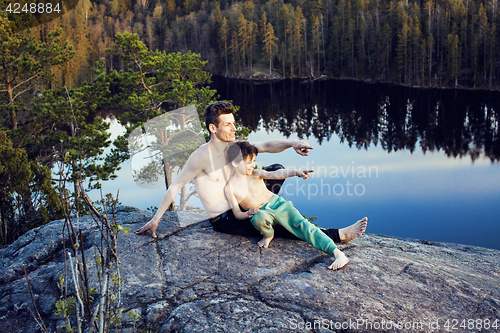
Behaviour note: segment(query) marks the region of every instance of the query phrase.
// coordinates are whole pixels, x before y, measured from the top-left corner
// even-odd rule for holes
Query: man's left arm
[[[263,142],[253,143],[258,149],[259,153],[265,153],[263,152],[274,153],[278,153],[283,151],[289,148],[293,148],[297,153],[303,156],[308,156],[308,152],[314,147],[309,146],[308,141],[297,140],[279,139],[277,140],[271,140]]]

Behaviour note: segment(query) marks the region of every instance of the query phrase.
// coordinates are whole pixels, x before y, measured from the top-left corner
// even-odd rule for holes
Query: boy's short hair
[[[233,161],[238,163],[242,160],[245,160],[248,156],[252,157],[253,155],[258,156],[258,148],[247,141],[236,141],[232,144],[229,144],[227,148],[227,156],[229,163]]]
[[[222,114],[229,114],[233,113],[234,108],[232,104],[227,102],[222,101],[218,101],[209,105],[205,109],[205,122],[207,130],[209,130],[209,125],[213,123],[217,128],[219,123],[219,116]]]

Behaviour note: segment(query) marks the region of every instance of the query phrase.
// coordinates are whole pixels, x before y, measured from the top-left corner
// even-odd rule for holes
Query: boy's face
[[[240,173],[240,174],[251,175],[255,167],[255,165],[256,155],[252,155],[248,156],[243,160],[238,163],[235,167],[236,171]]]

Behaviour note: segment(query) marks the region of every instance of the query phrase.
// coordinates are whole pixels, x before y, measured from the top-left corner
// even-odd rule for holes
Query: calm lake
[[[369,218],[367,232],[429,241],[450,242],[500,249],[500,143],[499,130],[500,108],[500,92],[426,89],[413,89],[389,85],[340,80],[304,82],[292,80],[263,84],[213,77],[212,88],[216,89],[221,99],[233,101],[240,109],[236,118],[238,122],[252,130],[248,140],[254,142],[285,138],[307,140],[314,148],[307,157],[301,157],[291,150],[276,154],[260,154],[257,158],[257,165],[280,163],[286,167],[312,169],[316,172],[307,180],[292,178],[286,180],[280,195],[293,202],[295,207],[308,216],[319,217],[313,222],[325,227],[343,227],[365,216]],[[162,179],[155,190],[138,187],[133,181],[131,163],[126,161],[119,172],[117,180],[103,184],[104,192],[115,192],[120,185],[120,202],[143,209],[158,205],[165,190]],[[198,199],[193,196],[188,203],[192,206],[202,207]],[[111,120],[112,133],[121,132],[120,126]]]

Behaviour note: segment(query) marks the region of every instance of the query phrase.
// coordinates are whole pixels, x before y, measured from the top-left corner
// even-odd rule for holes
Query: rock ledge
[[[347,266],[335,273],[327,269],[332,260],[305,242],[276,239],[267,250],[256,247],[257,238],[228,235],[213,231],[204,214],[182,212],[165,214],[158,230],[159,239],[131,234],[120,236],[121,274],[124,280],[121,298],[126,312],[133,310],[142,315],[139,324],[161,332],[437,332],[447,332],[447,321],[477,320],[495,322],[500,326],[500,251],[456,244],[434,243],[367,234],[341,247],[351,261]],[[11,245],[0,250],[0,332],[37,332],[37,327],[27,308],[33,308],[22,266],[26,266],[37,304],[49,331],[54,332],[60,318],[53,315],[60,294],[56,284],[64,269],[62,230],[63,221],[56,221],[30,231]],[[133,230],[142,225],[151,218],[151,213],[123,206],[116,216],[120,224]],[[96,227],[91,217],[82,217],[78,223],[84,232],[87,259],[93,257],[93,233]],[[133,323],[126,313],[122,323],[122,332],[132,332]],[[457,331],[478,331],[478,329],[461,329]]]

